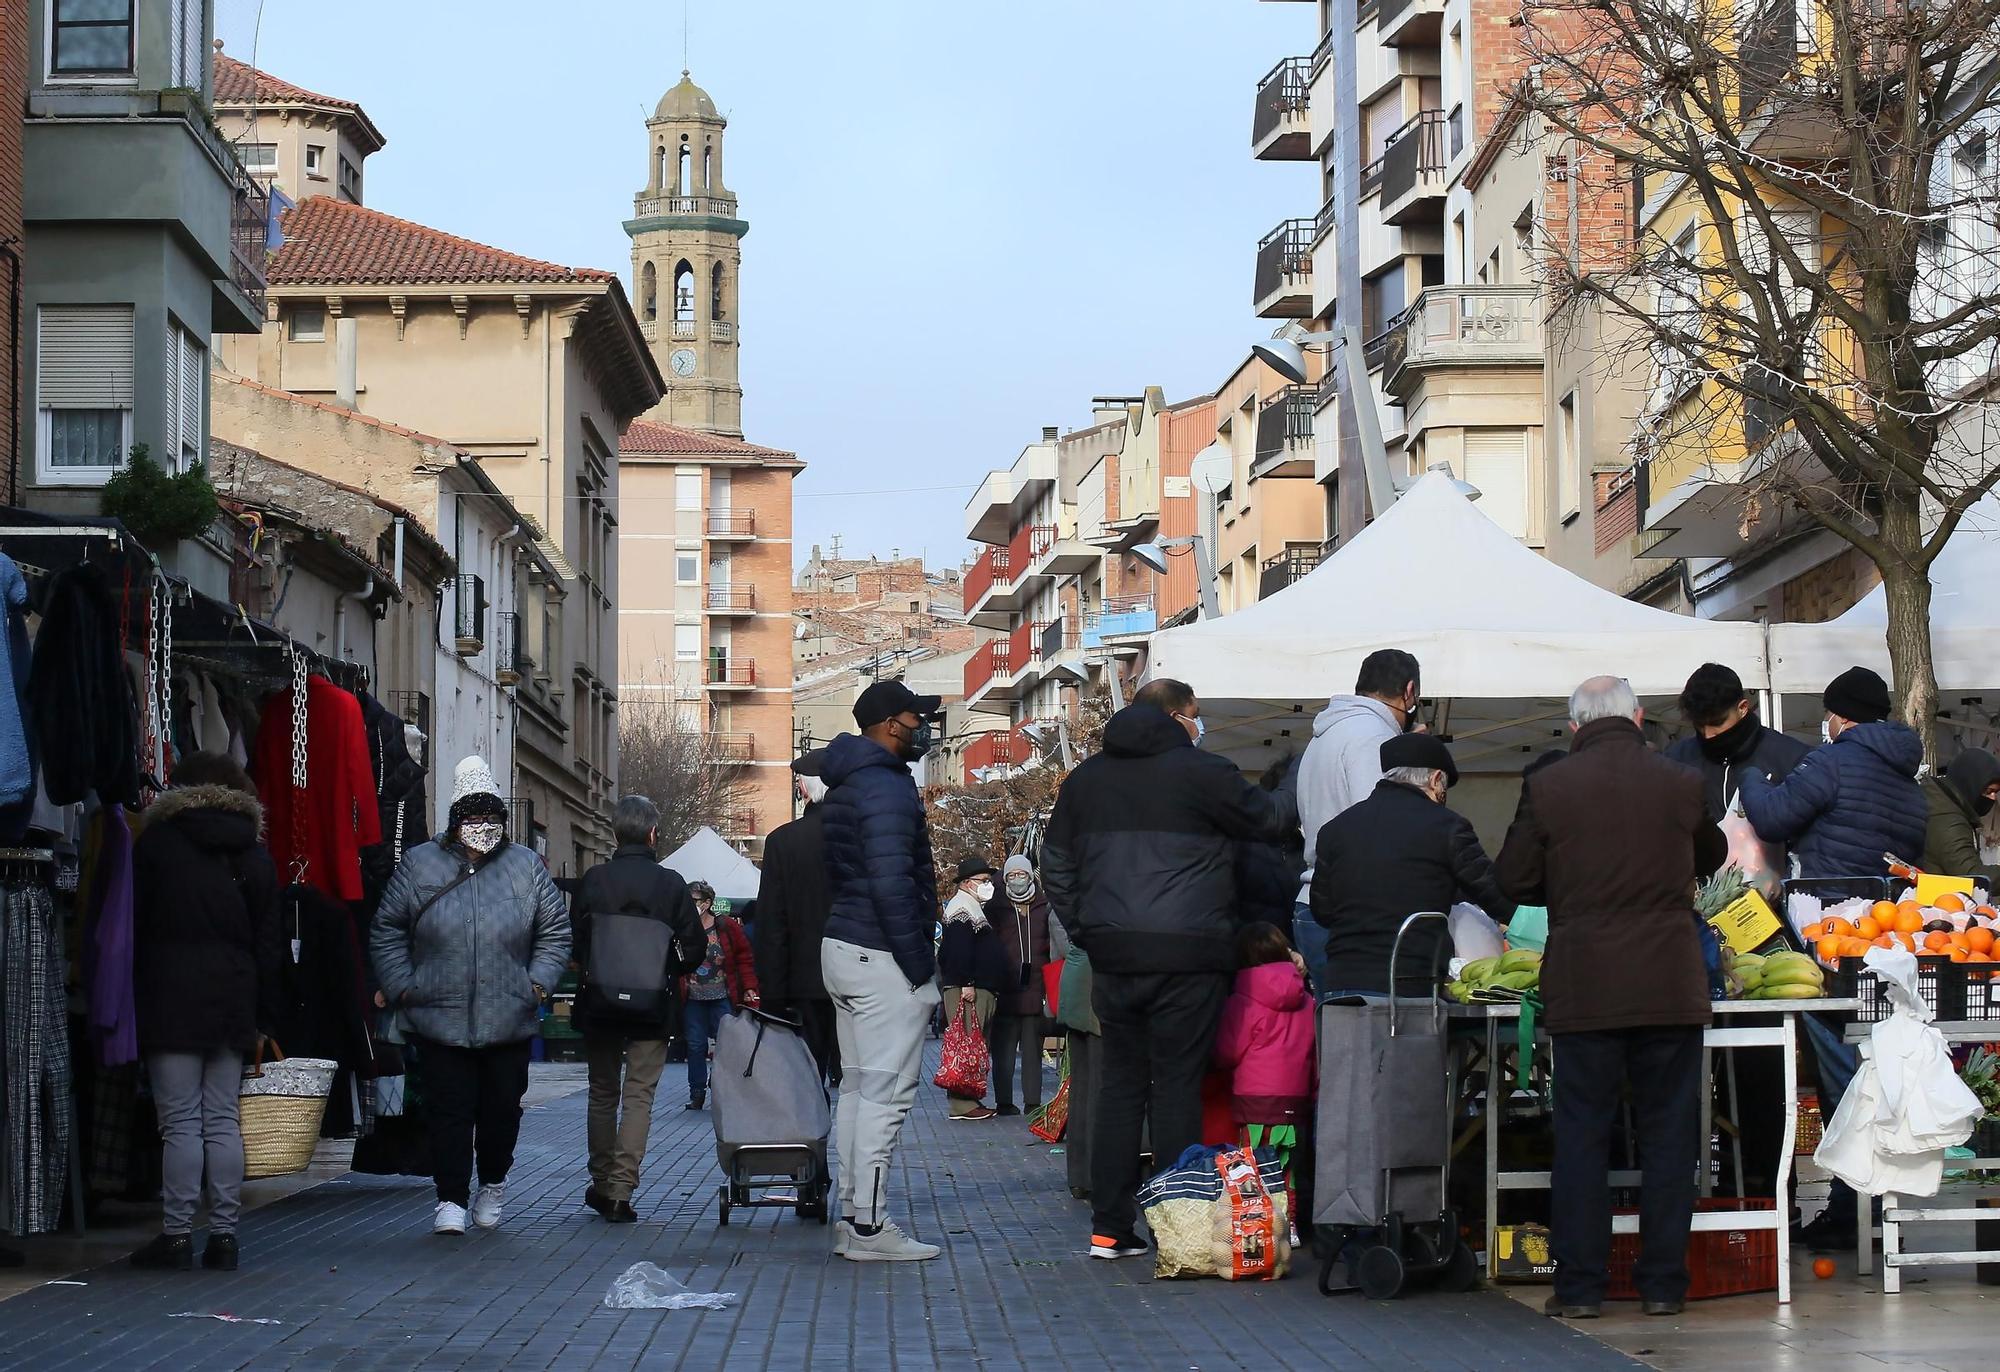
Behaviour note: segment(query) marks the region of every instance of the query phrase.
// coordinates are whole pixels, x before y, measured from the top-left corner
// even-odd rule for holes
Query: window
[[[52,0],[50,42],[50,73],[58,77],[131,77],[134,73],[134,0]]]
[[[695,318],[695,272],[689,261],[683,260],[677,264],[674,274],[674,318],[677,323],[692,324]]]
[[[1557,447],[1558,500],[1560,517],[1566,522],[1581,512],[1581,456],[1577,423],[1577,409],[1576,392],[1571,392],[1559,401],[1555,440]]]
[[[237,150],[247,171],[254,175],[276,175],[278,168],[277,145],[272,143],[238,143]]]
[[[325,311],[323,307],[296,306],[290,311],[289,326],[289,338],[294,342],[325,341]]]
[[[121,466],[130,443],[134,385],[133,309],[130,305],[43,305],[38,312],[36,398],[41,480],[62,484],[95,484]]]
[[[1665,336],[1652,342],[1654,374],[1653,393],[1648,407],[1656,415],[1680,399],[1695,378],[1689,360],[1699,333],[1701,309],[1695,263],[1698,245],[1695,229],[1689,228],[1655,262],[1654,317]]]
[[[173,0],[172,18],[173,22],[172,46],[173,74],[171,84],[175,87],[201,91],[205,87],[206,19],[204,0]]]
[[[164,468],[179,472],[205,460],[202,430],[205,408],[203,398],[207,364],[206,348],[195,335],[175,325],[170,325],[166,355],[165,414],[169,453],[158,455]]]
[[[338,158],[340,188],[349,198],[358,202],[361,195],[361,176],[359,168],[343,155]]]
[[[711,306],[710,319],[719,321],[726,318],[724,307],[724,284],[725,280],[724,267],[720,261],[713,265],[711,276]]]
[[[1526,282],[1532,277],[1534,269],[1535,206],[1531,204],[1524,208],[1514,225],[1515,259],[1515,282]]]
[[[1781,239],[1807,276],[1794,276],[1783,253],[1774,252],[1768,237],[1753,214],[1744,214],[1737,222],[1738,249],[1745,270],[1765,283],[1759,292],[1781,317],[1778,326],[1789,341],[1797,341],[1802,349],[1802,374],[1809,378],[1817,374],[1817,340],[1810,336],[1800,339],[1796,335],[1814,333],[1814,306],[1810,275],[1819,268],[1819,215],[1815,210],[1771,207],[1768,211]],[[1756,318],[1755,307],[1747,300],[1743,307],[1749,318]]]
[[[1465,479],[1480,490],[1482,496],[1476,507],[1518,540],[1529,537],[1528,492],[1525,434],[1519,430],[1471,430],[1465,434]]]
[[[701,475],[699,471],[684,471],[676,472],[675,481],[675,510],[692,511],[701,509]]]
[[[674,629],[674,657],[676,662],[695,662],[700,660],[700,649],[701,627],[697,624],[675,624]]]
[[[324,161],[325,150],[324,145],[308,144],[305,149],[305,174],[310,178],[325,180]]]
[[[657,272],[654,264],[650,261],[643,264],[639,279],[641,311],[642,318],[647,321],[655,321],[658,316],[657,285]]]
[[[697,552],[689,551],[677,551],[676,556],[676,582],[680,585],[698,585],[699,575],[699,556]]]

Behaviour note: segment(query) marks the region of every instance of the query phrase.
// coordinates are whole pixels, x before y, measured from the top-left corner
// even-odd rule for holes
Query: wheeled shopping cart
[[[725,1019],[717,1034],[709,1085],[718,1161],[726,1180],[718,1190],[718,1224],[727,1225],[733,1208],[791,1207],[799,1217],[827,1223],[831,1180],[827,1157],[831,1118],[828,1095],[817,1063],[798,1032],[799,1022],[746,1007]]]

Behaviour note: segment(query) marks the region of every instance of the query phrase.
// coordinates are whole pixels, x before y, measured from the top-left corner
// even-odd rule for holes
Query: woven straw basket
[[[317,1143],[323,1114],[337,1066],[332,1060],[300,1058],[264,1063],[260,1059],[243,1080],[239,1102],[240,1124],[244,1142],[246,1179],[266,1178],[300,1172],[308,1166]]]

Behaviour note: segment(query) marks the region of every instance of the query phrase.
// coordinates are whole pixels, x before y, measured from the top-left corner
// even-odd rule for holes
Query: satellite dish
[[[1198,453],[1191,463],[1189,474],[1192,485],[1212,497],[1229,486],[1233,478],[1233,457],[1227,445],[1217,439]]]

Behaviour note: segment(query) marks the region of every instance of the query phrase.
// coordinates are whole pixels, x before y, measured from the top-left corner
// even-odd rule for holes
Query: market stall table
[[[1770,1230],[1776,1232],[1778,1303],[1790,1303],[1790,1185],[1798,1123],[1797,1080],[1798,1015],[1804,1012],[1852,1013],[1860,1003],[1846,997],[1786,1001],[1717,1001],[1711,1006],[1717,1021],[1704,1032],[1705,1049],[1776,1048],[1783,1054],[1785,1115],[1772,1210],[1695,1213],[1692,1230]],[[1484,1092],[1481,1101],[1485,1148],[1485,1234],[1489,1278],[1498,1275],[1498,1201],[1501,1191],[1548,1191],[1551,1184],[1549,1171],[1500,1171],[1500,1137],[1508,1097],[1502,1065],[1501,1027],[1520,1020],[1519,1003],[1452,1005],[1448,1013],[1454,1020],[1484,1022],[1486,1067]],[[1638,1233],[1637,1216],[1614,1216],[1613,1233]],[[1637,1171],[1613,1170],[1613,1185],[1634,1186],[1641,1180]],[[1704,1100],[1709,1100],[1711,1087],[1704,1085]],[[1454,1094],[1457,1069],[1454,1059]],[[1538,1043],[1546,1037],[1538,1030]]]

